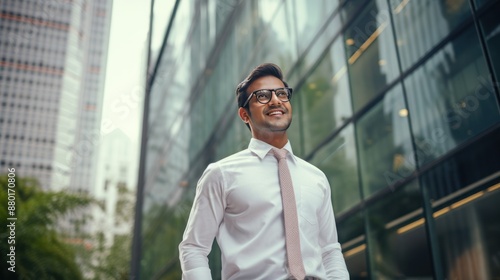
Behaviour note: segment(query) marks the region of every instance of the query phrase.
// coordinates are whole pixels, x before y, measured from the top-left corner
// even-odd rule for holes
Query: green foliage
[[[183,231],[190,211],[191,201],[187,200],[183,200],[174,207],[176,208],[171,208],[166,205],[155,205],[149,209],[144,216],[143,244],[141,268],[141,279],[155,279],[172,280],[181,279],[181,271],[178,252],[178,246],[182,239]]]
[[[95,249],[90,252],[87,259],[97,260],[96,264],[88,264],[94,274],[93,279],[109,279],[124,280],[129,278],[130,272],[131,250],[131,231],[123,234],[115,234],[113,238],[113,243],[110,248],[104,247],[104,233],[98,232],[94,237],[94,243],[98,245]],[[123,184],[117,184],[117,201],[115,209],[115,217],[114,226],[118,227],[123,226],[127,227],[132,225],[135,198],[134,194]]]
[[[0,274],[0,279],[82,279],[82,274],[75,260],[75,253],[72,247],[63,241],[61,234],[56,231],[58,219],[69,213],[82,207],[87,206],[95,202],[92,198],[80,194],[76,195],[61,191],[57,192],[43,191],[37,181],[33,179],[16,177],[15,188],[11,188],[15,191],[15,216],[9,216],[7,211],[8,199],[8,177],[4,175],[0,177],[0,220],[6,223],[8,217],[17,217],[15,231],[15,244],[7,244],[8,233],[3,225],[0,234],[0,261],[2,268]],[[8,271],[7,257],[5,253],[10,251],[10,246],[15,246],[15,273]]]

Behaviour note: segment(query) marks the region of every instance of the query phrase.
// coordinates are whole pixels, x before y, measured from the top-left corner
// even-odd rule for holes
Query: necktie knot
[[[286,156],[288,152],[287,150],[283,149],[272,148],[272,151],[274,155],[278,161],[282,159],[286,158]]]

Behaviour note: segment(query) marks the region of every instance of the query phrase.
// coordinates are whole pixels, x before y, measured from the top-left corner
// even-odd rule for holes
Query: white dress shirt
[[[181,244],[179,245],[180,257],[184,280],[200,280],[211,279],[207,256],[211,249],[215,237],[220,248],[222,261],[222,280],[240,279],[245,280],[267,279],[272,280],[288,279],[289,275],[286,265],[286,254],[282,204],[280,190],[277,161],[270,150],[272,146],[262,141],[252,138],[247,149],[209,165],[198,182],[195,198]],[[287,160],[293,182],[298,211],[301,251],[307,276],[323,279],[348,279],[349,277],[338,240],[331,198],[330,186],[324,173],[309,163],[293,155],[289,141],[284,148],[289,151]]]

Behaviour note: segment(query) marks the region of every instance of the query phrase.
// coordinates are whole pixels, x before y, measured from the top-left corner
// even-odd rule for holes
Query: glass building
[[[132,275],[144,279],[180,279],[178,249],[193,199],[197,181],[208,164],[247,147],[251,134],[238,117],[234,89],[252,68],[263,62],[274,62],[281,66],[289,83],[295,89],[292,103],[294,114],[289,136],[295,153],[322,169],[329,178],[332,188],[332,198],[340,240],[352,279],[500,279],[500,113],[499,109],[500,47],[500,2],[493,0],[314,0],[266,0],[244,1],[219,0],[173,1],[157,0],[154,8],[153,32],[163,32],[163,44],[151,44],[150,87],[146,102],[141,169],[132,267]],[[220,279],[220,254],[215,243],[209,259],[214,279]],[[160,7],[169,11],[167,20],[159,24]]]

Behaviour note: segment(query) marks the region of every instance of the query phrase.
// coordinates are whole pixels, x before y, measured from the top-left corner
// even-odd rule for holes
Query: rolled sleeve
[[[210,269],[207,267],[201,267],[193,269],[186,271],[184,271],[182,275],[182,280],[212,280],[211,273]]]
[[[225,198],[223,186],[223,178],[219,167],[215,164],[211,164],[207,168],[198,183],[195,198],[193,204],[183,237],[182,241],[179,245],[179,257],[183,274],[183,280],[193,279],[197,280],[204,279],[211,279],[211,276],[207,257],[210,252],[215,236],[218,232],[219,226],[223,218],[225,205]]]

